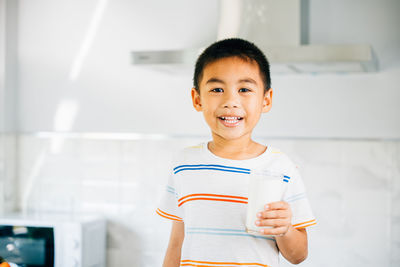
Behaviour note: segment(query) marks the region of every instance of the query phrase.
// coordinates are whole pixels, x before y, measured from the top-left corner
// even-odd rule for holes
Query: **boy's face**
[[[226,140],[231,140],[243,138],[251,138],[251,134],[259,119],[262,113],[270,110],[272,103],[272,88],[264,94],[264,84],[259,72],[259,68],[256,62],[246,61],[237,57],[223,58],[209,64],[204,68],[202,78],[199,84],[200,94],[192,87],[192,99],[194,107],[198,111],[202,111],[205,119],[211,130],[214,137],[217,136]]]

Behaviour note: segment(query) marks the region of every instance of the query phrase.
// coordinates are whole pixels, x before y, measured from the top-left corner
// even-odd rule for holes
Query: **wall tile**
[[[31,187],[29,209],[39,212],[49,210],[103,214],[108,220],[108,266],[161,266],[168,241],[171,224],[154,213],[165,187],[174,153],[182,147],[198,143],[203,140],[196,138],[188,138],[164,140],[90,140],[82,138],[66,139],[58,153],[51,152],[51,140],[26,135],[21,137],[19,171],[19,191],[24,192],[29,181],[35,181]],[[334,266],[339,264],[347,266],[396,266],[399,261],[400,241],[398,237],[400,229],[399,215],[400,197],[400,142],[321,140],[271,140],[263,139],[262,142],[281,149],[299,166],[318,224],[308,230],[310,247],[309,258],[301,265],[308,266]],[[283,260],[282,266],[292,266]],[[334,258],[331,251],[335,251]]]
[[[391,266],[400,266],[400,142],[392,142],[393,154],[392,167],[390,173],[392,179],[391,190]]]
[[[80,147],[79,152],[80,157],[83,162],[95,162],[108,160],[113,159],[117,160],[120,157],[121,147],[120,141],[116,140],[102,140],[82,139]]]
[[[17,180],[17,136],[14,134],[0,134],[0,141],[1,145],[0,150],[0,154],[2,154],[0,157],[0,194],[2,194],[0,201],[0,212],[4,211],[6,212],[15,210],[17,205],[17,197],[18,192],[16,180]]]
[[[4,134],[2,133],[0,133],[0,212],[1,214],[4,210],[4,194],[5,190],[4,185],[4,178],[5,180],[4,174],[4,170],[5,166],[4,157],[5,153],[4,152]]]

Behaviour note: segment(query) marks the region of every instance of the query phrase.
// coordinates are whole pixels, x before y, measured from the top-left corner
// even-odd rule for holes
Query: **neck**
[[[265,151],[265,146],[259,144],[252,140],[250,135],[241,137],[242,138],[236,139],[228,140],[221,137],[213,133],[212,135],[213,139],[208,145],[208,149],[214,154],[221,157],[231,159],[247,159],[256,157],[261,154]]]

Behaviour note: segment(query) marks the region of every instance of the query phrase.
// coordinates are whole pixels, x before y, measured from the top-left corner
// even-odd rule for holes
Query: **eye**
[[[251,90],[246,88],[243,88],[239,89],[239,92],[250,92]]]
[[[215,88],[210,91],[215,92],[219,92],[217,93],[223,92],[223,89],[221,88]]]

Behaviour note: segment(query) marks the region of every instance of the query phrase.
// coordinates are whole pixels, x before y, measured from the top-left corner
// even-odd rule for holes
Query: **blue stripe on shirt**
[[[189,234],[199,234],[212,235],[233,236],[241,236],[257,238],[265,239],[270,240],[275,242],[276,241],[274,238],[266,236],[248,234],[245,230],[239,229],[235,229],[215,228],[208,228],[192,227],[188,227],[186,233]]]
[[[245,232],[245,230],[239,229],[235,229],[219,228],[211,228],[195,227],[188,227],[187,230],[193,230],[210,231],[223,231],[240,232]]]
[[[243,233],[222,233],[204,232],[194,232],[188,231],[190,232],[186,232],[186,234],[199,234],[212,235],[229,236],[242,236],[255,238],[259,238],[268,240],[275,241],[275,239],[269,237],[253,235]]]
[[[166,191],[170,193],[175,195],[177,193],[174,191],[172,191],[168,189]]]
[[[215,167],[228,169],[232,169],[246,171],[250,172],[250,169],[237,167],[226,166],[222,165],[206,164],[198,164],[196,165],[182,165],[178,166],[173,169],[175,171],[176,169],[190,167]]]
[[[167,189],[172,190],[170,191],[174,191],[176,190],[172,187],[167,185]]]
[[[292,196],[285,199],[286,202],[293,202],[300,199],[306,198],[306,194],[303,192],[304,193],[300,193]]]
[[[173,173],[176,174],[182,171],[187,170],[213,170],[229,172],[239,173],[250,174],[250,171],[242,171],[230,169],[214,168],[182,168],[178,170]]]

